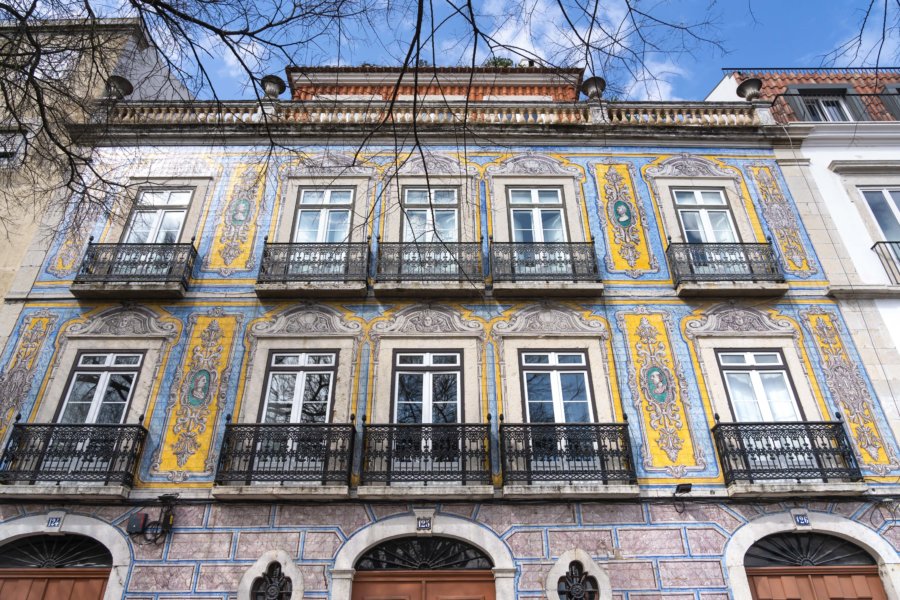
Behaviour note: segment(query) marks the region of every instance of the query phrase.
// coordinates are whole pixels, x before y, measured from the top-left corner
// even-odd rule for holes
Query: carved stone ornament
[[[375,169],[364,164],[357,156],[327,151],[325,153],[307,156],[301,160],[301,164],[290,167],[287,171],[287,176],[302,176],[325,175],[331,176],[342,175],[374,175]]]
[[[146,307],[137,305],[109,308],[91,317],[85,322],[71,325],[66,332],[66,337],[103,337],[112,336],[135,337],[159,337],[170,338],[177,335],[177,325],[170,322],[162,322],[157,314]]]
[[[472,167],[464,168],[462,164],[456,159],[446,155],[426,153],[423,160],[422,154],[414,153],[397,170],[397,175],[434,176],[463,176],[476,174],[476,169]]]
[[[532,305],[516,313],[507,321],[498,323],[493,330],[496,335],[558,335],[562,336],[579,335],[589,335],[605,340],[609,338],[609,332],[605,324],[598,320],[588,319],[574,310],[564,306],[546,303],[538,305]]]
[[[298,336],[309,335],[356,335],[361,331],[362,327],[359,323],[347,320],[335,309],[322,305],[308,303],[287,310],[279,314],[275,318],[256,322],[250,328],[250,337],[259,337]]]
[[[395,312],[388,320],[377,322],[372,328],[372,334],[378,336],[388,334],[402,335],[407,334],[420,334],[429,335],[456,334],[479,335],[483,334],[483,328],[479,322],[463,319],[459,314],[445,307],[428,305],[413,305]]]
[[[729,304],[721,304],[714,307],[698,318],[688,321],[686,328],[686,336],[690,339],[702,336],[732,336],[739,334],[751,333],[755,336],[789,336],[796,337],[799,333],[788,319],[781,317],[774,317],[770,314],[755,308],[736,306]]]
[[[564,165],[557,160],[545,155],[528,152],[513,157],[498,165],[492,165],[487,167],[486,171],[489,176],[522,175],[549,176],[561,176],[577,178],[581,178],[581,172],[577,168]]]
[[[646,176],[653,178],[678,177],[713,177],[734,179],[737,175],[732,171],[724,169],[714,162],[705,158],[684,153],[664,160],[657,165],[646,169]]]

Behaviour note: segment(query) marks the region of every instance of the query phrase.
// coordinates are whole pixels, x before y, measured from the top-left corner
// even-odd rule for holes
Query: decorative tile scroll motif
[[[636,279],[643,273],[659,271],[658,260],[652,255],[648,246],[645,234],[647,224],[645,216],[635,196],[633,166],[625,164],[601,164],[596,166],[597,184],[599,192],[599,213],[601,226],[605,234],[609,251],[606,256],[606,268],[611,272],[623,272]]]
[[[13,355],[7,368],[0,377],[0,440],[5,434],[7,429],[24,402],[33,385],[34,373],[38,355],[47,337],[49,331],[53,329],[58,317],[48,311],[42,310],[29,315],[21,324],[18,330],[18,342]]]
[[[220,412],[225,404],[228,376],[235,333],[240,330],[243,316],[225,313],[220,309],[214,309],[207,315],[192,315],[189,320],[190,330],[184,364],[178,371],[174,379],[177,383],[172,389],[166,408],[166,421],[164,437],[155,457],[153,469],[165,473],[171,481],[183,481],[193,474],[210,474],[215,465],[210,450]]]
[[[254,242],[256,237],[258,216],[264,199],[265,183],[265,168],[246,166],[237,170],[232,179],[228,196],[219,213],[219,219],[206,267],[227,276],[235,272],[252,270],[255,266]]]
[[[640,412],[644,431],[643,439],[644,449],[643,455],[644,467],[649,471],[663,471],[675,477],[683,476],[688,469],[706,468],[700,448],[695,446],[686,418],[687,390],[685,377],[673,356],[666,315],[658,313],[630,314],[620,312],[617,316],[620,325],[627,333],[631,357],[629,364],[629,384],[635,407]]]
[[[812,332],[816,347],[822,360],[825,382],[849,427],[861,465],[881,475],[900,468],[900,464],[890,445],[886,443],[873,414],[873,404],[869,389],[857,364],[850,358],[840,332],[835,313],[818,308],[800,312]]]
[[[769,228],[780,251],[784,269],[801,277],[808,277],[818,271],[808,256],[801,237],[800,227],[797,218],[774,177],[769,166],[759,165],[752,165],[750,169],[754,181],[759,191],[761,207]]]

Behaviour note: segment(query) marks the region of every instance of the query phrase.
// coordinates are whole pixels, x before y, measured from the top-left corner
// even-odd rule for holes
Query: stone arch
[[[82,515],[66,514],[60,510],[48,513],[11,519],[0,524],[0,545],[24,537],[52,533],[64,533],[81,535],[95,540],[108,549],[112,557],[112,563],[110,575],[104,595],[104,600],[119,600],[123,596],[125,583],[130,569],[132,553],[124,532],[97,518]],[[62,522],[59,528],[47,528],[49,517],[62,517]]]
[[[264,574],[271,563],[276,562],[280,564],[284,574],[292,580],[291,600],[301,600],[304,593],[304,586],[303,575],[290,555],[285,550],[271,550],[262,554],[254,564],[245,571],[239,583],[237,593],[237,600],[250,600],[251,587],[256,579]]]
[[[598,597],[603,599],[612,597],[612,586],[607,569],[597,564],[586,551],[576,548],[562,554],[547,575],[545,592],[547,600],[553,600],[557,599],[558,582],[564,575],[572,562],[580,562],[586,573],[596,579],[598,587]]]
[[[436,536],[458,539],[474,546],[483,552],[493,561],[496,592],[497,599],[515,598],[515,565],[510,550],[498,536],[485,527],[467,520],[443,514],[439,514],[434,517],[431,533]],[[350,598],[355,565],[358,558],[369,549],[387,540],[410,536],[423,535],[417,528],[416,519],[408,514],[377,522],[355,533],[339,550],[335,558],[331,574],[332,598]]]
[[[815,532],[836,536],[850,541],[867,551],[877,562],[881,579],[888,597],[900,597],[900,558],[894,547],[876,532],[857,522],[838,515],[822,513],[814,513],[810,515],[811,526],[799,528],[795,523],[792,513],[784,512],[764,516],[754,520],[735,531],[725,548],[725,565],[727,572],[728,584],[732,591],[734,600],[752,600],[751,591],[744,566],[744,556],[751,546],[761,539],[769,535],[790,531]]]

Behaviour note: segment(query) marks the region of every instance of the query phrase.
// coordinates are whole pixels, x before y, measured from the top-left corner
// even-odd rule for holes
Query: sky
[[[830,61],[828,54],[859,32],[863,10],[870,0],[637,0],[650,14],[678,22],[695,22],[711,15],[712,23],[701,32],[707,37],[720,41],[722,46],[687,39],[685,43],[670,33],[661,39],[664,51],[649,54],[642,65],[627,57],[630,50],[640,51],[634,36],[612,46],[623,59],[605,64],[561,51],[573,28],[566,26],[556,0],[514,0],[528,7],[527,15],[509,13],[512,0],[473,0],[478,13],[491,16],[484,20],[493,39],[560,64],[588,65],[588,72],[604,76],[611,81],[617,99],[650,100],[701,100],[717,85],[725,67],[775,67],[870,66],[875,56],[866,52],[874,46],[881,28],[870,26],[863,38],[863,55]],[[362,63],[398,65],[406,50],[414,14],[393,14],[388,17],[378,16],[347,31],[339,44],[325,37],[295,50],[292,56],[294,64],[327,64],[358,65]],[[450,19],[438,27],[433,44],[426,44],[424,58],[439,65],[469,64],[472,49],[460,35],[461,22]],[[246,88],[247,74],[233,55],[217,55],[213,43],[208,68],[215,78],[217,96],[226,99],[250,98],[254,94]],[[606,13],[599,18],[610,26],[622,23],[624,0],[601,0]],[[900,47],[897,28],[890,29],[880,66],[894,66]],[[284,58],[258,62],[247,52],[252,68],[284,76]],[[895,23],[900,19],[900,4],[887,0],[890,9],[889,20]],[[438,0],[434,0],[436,22],[447,16]],[[478,64],[489,55],[482,47],[477,52]],[[584,35],[582,25],[576,21],[574,28]],[[683,52],[670,52],[670,48],[683,48]],[[508,51],[497,54],[511,56]]]

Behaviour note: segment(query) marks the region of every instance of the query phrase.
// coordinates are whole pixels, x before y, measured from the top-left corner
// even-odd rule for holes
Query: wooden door
[[[102,600],[110,574],[110,568],[77,568],[33,569],[0,569],[0,599],[21,600]]]
[[[877,566],[843,566],[841,567],[763,567],[746,569],[754,600],[888,600],[879,576]]]
[[[455,571],[418,571],[385,570],[357,572],[353,582],[352,600],[496,600],[494,577],[490,571],[473,570]]]

